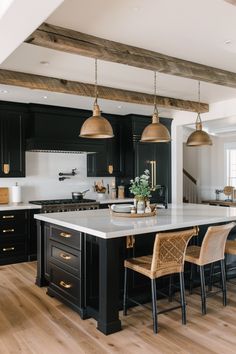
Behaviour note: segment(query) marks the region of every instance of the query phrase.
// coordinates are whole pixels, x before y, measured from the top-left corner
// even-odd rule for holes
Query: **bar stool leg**
[[[220,261],[221,268],[221,272],[222,284],[223,300],[223,306],[226,306],[227,304],[227,297],[226,282],[226,278],[225,265],[225,261],[223,260]]]
[[[182,272],[179,273],[180,277],[180,292],[181,302],[182,318],[182,324],[186,325],[186,307],[185,294],[184,277],[184,273]]]
[[[126,266],[125,268],[124,273],[124,287],[123,302],[123,315],[126,316],[127,314],[127,287],[128,289],[127,274],[128,270]]]
[[[227,254],[225,254],[224,265],[225,263],[225,268],[226,278],[226,282],[228,279],[227,266]]]
[[[200,272],[201,288],[201,294],[202,310],[202,314],[205,315],[206,313],[206,294],[205,283],[204,266],[200,266],[199,269],[200,267]]]
[[[211,262],[210,269],[209,282],[208,287],[208,291],[211,291],[212,289],[213,284],[214,268],[214,261],[212,264]]]
[[[169,302],[172,302],[173,298],[172,286],[173,280],[172,275],[170,275],[169,278],[169,292],[168,296]]]
[[[195,264],[191,263],[190,273],[189,286],[189,295],[193,294],[192,293],[193,285],[193,277],[194,265]]]
[[[156,287],[156,283],[155,279],[151,279],[152,298],[152,308],[153,324],[153,329],[154,333],[157,333],[158,329],[157,314],[157,304]]]

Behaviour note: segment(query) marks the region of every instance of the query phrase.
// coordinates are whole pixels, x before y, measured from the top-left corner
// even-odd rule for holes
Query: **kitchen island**
[[[38,227],[38,263],[36,285],[41,286],[48,285],[48,295],[55,296],[80,313],[82,318],[94,317],[97,321],[99,330],[106,334],[113,333],[121,329],[121,323],[119,318],[120,300],[122,289],[122,275],[124,258],[132,256],[138,256],[152,252],[153,243],[156,232],[181,229],[199,225],[203,235],[208,225],[230,222],[236,220],[236,209],[193,204],[181,204],[179,205],[170,205],[169,209],[160,209],[157,216],[146,218],[138,218],[134,219],[111,216],[109,210],[101,210],[46,214],[35,215]],[[136,296],[140,296],[140,289],[145,288],[146,283],[134,275],[130,291]],[[135,236],[135,245],[130,236]]]

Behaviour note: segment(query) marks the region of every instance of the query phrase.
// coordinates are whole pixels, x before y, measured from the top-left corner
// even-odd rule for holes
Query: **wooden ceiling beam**
[[[215,84],[236,88],[236,73],[196,63],[161,54],[156,52],[112,41],[60,27],[44,23],[34,32],[24,42],[52,49],[80,55],[123,64],[154,71],[186,78],[203,81]]]
[[[224,1],[236,6],[236,0],[224,0]]]
[[[86,83],[78,82],[32,74],[0,69],[0,84],[17,86],[32,89],[42,90],[60,93],[90,97],[94,97],[94,85]],[[110,100],[146,105],[153,105],[154,97],[150,94],[102,86],[98,86],[98,90],[99,98]],[[209,111],[209,105],[205,103],[200,103],[192,101],[178,99],[169,97],[157,96],[157,105],[162,108],[196,112],[204,113]]]

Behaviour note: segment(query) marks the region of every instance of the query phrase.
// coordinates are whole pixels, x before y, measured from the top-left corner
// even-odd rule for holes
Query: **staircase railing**
[[[185,202],[194,203],[198,203],[197,183],[197,180],[189,173],[184,169],[183,170],[183,201]]]

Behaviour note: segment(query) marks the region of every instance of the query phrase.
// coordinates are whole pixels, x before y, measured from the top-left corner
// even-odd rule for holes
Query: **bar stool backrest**
[[[224,259],[225,247],[226,240],[231,230],[236,224],[233,222],[227,224],[218,226],[212,226],[208,227],[207,231],[204,237],[201,247],[199,259],[199,263],[202,265],[208,264],[214,262]]]
[[[154,244],[152,261],[151,268],[151,272],[154,277],[157,272],[160,275],[164,275],[176,273],[183,271],[184,259],[187,245],[191,237],[198,234],[198,228],[194,228],[186,230],[173,232],[161,233],[157,234],[155,240]]]

